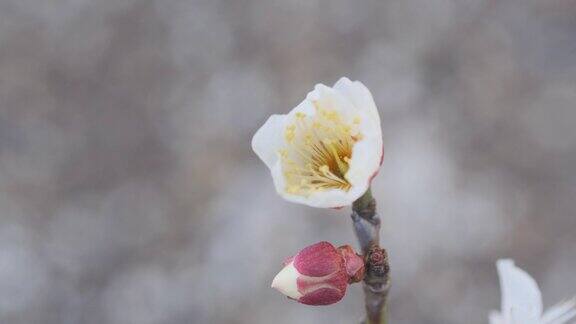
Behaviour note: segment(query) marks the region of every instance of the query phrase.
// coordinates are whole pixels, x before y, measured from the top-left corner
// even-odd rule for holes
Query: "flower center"
[[[296,114],[295,122],[286,126],[284,135],[287,146],[279,151],[286,185],[286,192],[306,196],[312,192],[333,189],[349,190],[351,186],[345,176],[348,171],[354,143],[361,139],[361,135],[358,131],[359,117],[355,118],[350,124],[344,121],[340,113],[335,110],[322,108],[315,101],[316,113],[313,117],[300,112]]]

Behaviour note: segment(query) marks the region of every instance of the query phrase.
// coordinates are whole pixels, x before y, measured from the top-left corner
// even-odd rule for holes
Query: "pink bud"
[[[311,305],[327,305],[335,303],[343,298],[348,284],[362,280],[364,273],[364,263],[362,258],[355,254],[350,246],[342,246],[337,249],[331,244],[327,242],[320,242],[305,248],[293,257],[286,260],[282,269],[273,280],[272,287],[289,297],[301,303]]]
[[[361,257],[357,255],[349,245],[345,245],[338,248],[339,253],[341,254],[344,259],[345,263],[345,268],[347,273],[349,277],[349,283],[353,283],[361,281],[364,277],[365,272],[364,261]]]

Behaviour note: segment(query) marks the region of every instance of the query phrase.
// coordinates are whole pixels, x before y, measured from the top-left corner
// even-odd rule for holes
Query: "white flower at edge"
[[[567,323],[576,317],[576,298],[563,302],[553,306],[543,313],[541,293],[537,284],[533,278],[527,273],[521,269],[515,266],[514,261],[509,259],[500,259],[496,264],[500,280],[501,292],[501,312],[494,311],[489,315],[490,324],[562,324]]]
[[[349,205],[365,193],[379,168],[383,157],[383,147],[379,114],[370,91],[359,81],[353,82],[346,78],[341,78],[332,88],[318,83],[301,103],[286,115],[272,115],[256,133],[252,140],[252,147],[255,152],[271,171],[276,191],[287,200],[315,207],[334,208]]]

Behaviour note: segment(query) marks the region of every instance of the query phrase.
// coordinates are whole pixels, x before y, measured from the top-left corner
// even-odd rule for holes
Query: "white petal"
[[[382,160],[383,152],[383,144],[380,125],[368,120],[365,114],[362,114],[363,117],[360,124],[360,132],[363,136],[361,140],[356,143],[353,148],[350,164],[350,168],[346,175],[347,180],[354,186],[364,186],[367,188],[371,179],[379,169]]]
[[[310,197],[311,200],[317,200],[321,202],[311,202],[315,205],[321,205],[327,207],[339,207],[349,205],[365,193],[370,185],[370,181],[377,172],[381,163],[383,152],[383,145],[380,121],[377,110],[372,97],[368,89],[358,81],[353,82],[346,78],[341,78],[332,89],[320,84],[307,96],[311,100],[318,100],[338,111],[351,120],[360,116],[359,130],[363,138],[354,145],[350,163],[350,168],[345,177],[353,187],[347,192],[336,190],[315,194]]]
[[[286,123],[286,115],[272,115],[256,133],[252,139],[252,148],[262,161],[263,161],[271,170],[278,161],[278,150],[283,146],[283,139],[282,137]]]
[[[289,194],[283,191],[279,192],[282,197],[291,202],[299,203],[318,208],[338,208],[350,205],[364,193],[357,194],[353,194],[352,189],[347,192],[343,190],[333,189],[332,190],[320,191],[312,193],[307,197]]]
[[[283,115],[272,115],[255,134],[252,139],[252,148],[262,161],[272,170],[279,160],[278,156],[278,152],[285,144],[283,136],[286,125],[293,121],[297,112],[302,112],[308,115],[315,115],[315,110],[312,104],[309,100],[304,100],[287,114]]]
[[[311,116],[315,115],[316,111],[313,104],[312,103],[309,99],[305,99],[298,105],[289,112],[288,115],[289,116],[293,118],[296,114],[296,113],[300,112],[305,114]]]
[[[287,296],[294,299],[298,299],[303,296],[298,290],[297,281],[299,274],[291,261],[290,263],[283,268],[275,277],[273,280],[271,287],[277,290]]]
[[[542,312],[542,304],[541,293],[535,280],[527,273],[514,265],[514,261],[509,259],[497,260],[497,267],[500,279],[502,316],[507,323],[538,324]]]
[[[507,324],[502,317],[502,316],[500,313],[496,311],[492,311],[489,315],[489,323],[492,324]]]
[[[348,181],[354,186],[364,187],[368,188],[370,180],[379,169],[383,153],[383,145],[380,120],[377,108],[370,92],[361,82],[357,81],[353,82],[344,77],[334,84],[334,89],[345,96],[355,107],[360,117],[360,131],[363,136],[362,140],[355,144],[348,173],[346,176]]]
[[[345,119],[352,119],[359,110],[348,97],[332,88],[322,84],[317,84],[313,90],[307,96],[307,100],[312,103],[313,102],[318,102],[320,106],[335,110],[344,116]]]
[[[549,308],[544,314],[542,318],[542,324],[563,324],[576,317],[576,297],[575,297],[567,301],[560,303]]]
[[[357,109],[365,110],[369,116],[380,123],[379,114],[376,105],[369,89],[363,84],[359,81],[355,81],[353,82],[347,78],[343,77],[335,83],[333,88],[337,91],[345,95],[353,104]]]

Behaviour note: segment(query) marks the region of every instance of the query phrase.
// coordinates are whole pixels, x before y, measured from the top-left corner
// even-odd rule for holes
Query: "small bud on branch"
[[[272,287],[276,289],[290,298],[307,305],[327,305],[335,303],[342,299],[345,294],[347,285],[356,282],[363,280],[365,271],[363,258],[357,255],[350,246],[346,245],[336,248],[328,242],[319,242],[303,249],[293,257],[286,260],[282,269],[273,280]]]

